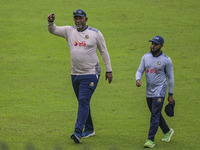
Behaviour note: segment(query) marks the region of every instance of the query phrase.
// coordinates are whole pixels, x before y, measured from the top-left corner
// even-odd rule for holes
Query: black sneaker
[[[81,143],[81,136],[79,134],[75,133],[74,132],[71,136],[71,139],[73,139],[75,143]]]

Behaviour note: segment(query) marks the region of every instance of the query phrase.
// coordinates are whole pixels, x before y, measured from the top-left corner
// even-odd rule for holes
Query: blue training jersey
[[[173,94],[174,81],[173,66],[171,59],[168,56],[161,52],[160,56],[154,57],[151,52],[150,52],[148,53],[147,53],[143,56],[139,67],[136,73],[135,78],[136,76],[136,81],[139,80],[141,80],[141,78],[145,70],[146,76],[146,97],[165,97],[167,89],[167,77],[169,80],[169,94]]]

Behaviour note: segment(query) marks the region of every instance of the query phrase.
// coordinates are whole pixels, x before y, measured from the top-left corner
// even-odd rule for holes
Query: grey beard
[[[76,25],[77,29],[81,29],[82,27],[83,26],[79,27],[77,26]]]
[[[78,28],[76,29],[82,29],[83,27],[83,25],[79,26],[75,26]]]

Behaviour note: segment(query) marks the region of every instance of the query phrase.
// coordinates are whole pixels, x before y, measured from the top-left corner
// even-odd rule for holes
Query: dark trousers
[[[149,140],[154,141],[155,136],[157,132],[159,125],[161,129],[164,134],[165,134],[170,131],[170,130],[163,117],[161,113],[165,97],[164,99],[164,97],[160,98],[156,97],[157,98],[145,98],[147,99],[147,103],[149,108],[151,112],[150,128],[149,130],[148,139],[151,139]]]
[[[82,133],[83,128],[85,127],[85,130],[92,130],[94,129],[91,115],[90,104],[90,100],[97,86],[99,79],[100,76],[92,75],[71,75],[73,88],[74,88],[74,91],[78,100],[78,109],[77,120],[75,126],[75,133],[76,133],[81,135]]]

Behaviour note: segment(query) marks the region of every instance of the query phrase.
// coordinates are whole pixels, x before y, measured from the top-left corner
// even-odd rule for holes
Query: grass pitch
[[[200,1],[196,0],[187,1],[177,0],[173,1],[169,0],[158,1],[154,0],[142,0],[108,1],[104,0],[66,1],[59,0],[55,1],[23,0],[0,0],[0,7],[1,12],[0,23],[0,106],[0,149],[5,150],[70,150],[74,149],[81,150],[134,150],[143,149],[143,145],[147,137],[149,128],[150,115],[145,98],[145,74],[142,79],[143,85],[140,89],[135,86],[135,73],[139,65],[143,54],[149,51],[150,43],[147,41],[157,34],[163,36],[165,40],[165,44],[162,51],[169,56],[173,60],[175,78],[174,97],[176,101],[175,112],[175,117],[169,118],[163,113],[169,126],[173,128],[175,132],[170,143],[165,143],[161,142],[162,134],[159,128],[155,141],[156,145],[154,149],[165,150],[171,149],[176,150],[184,149],[189,150],[199,149],[200,144],[199,137],[200,128],[199,109],[200,103],[199,99],[200,79],[200,63],[199,59],[200,53],[200,22],[199,18]],[[74,25],[72,17],[72,12],[79,8],[85,10],[89,19],[88,25],[101,30],[105,38],[111,59],[113,71],[113,81],[110,85],[106,82],[104,77],[105,67],[100,56],[102,71],[99,84],[91,100],[91,108],[96,135],[87,139],[82,139],[82,144],[76,144],[69,138],[73,132],[76,119],[77,107],[77,101],[71,85],[70,72],[70,59],[68,47],[65,39],[59,38],[48,33],[47,26],[47,15],[54,11],[56,18],[55,23],[60,26],[65,25]]]

